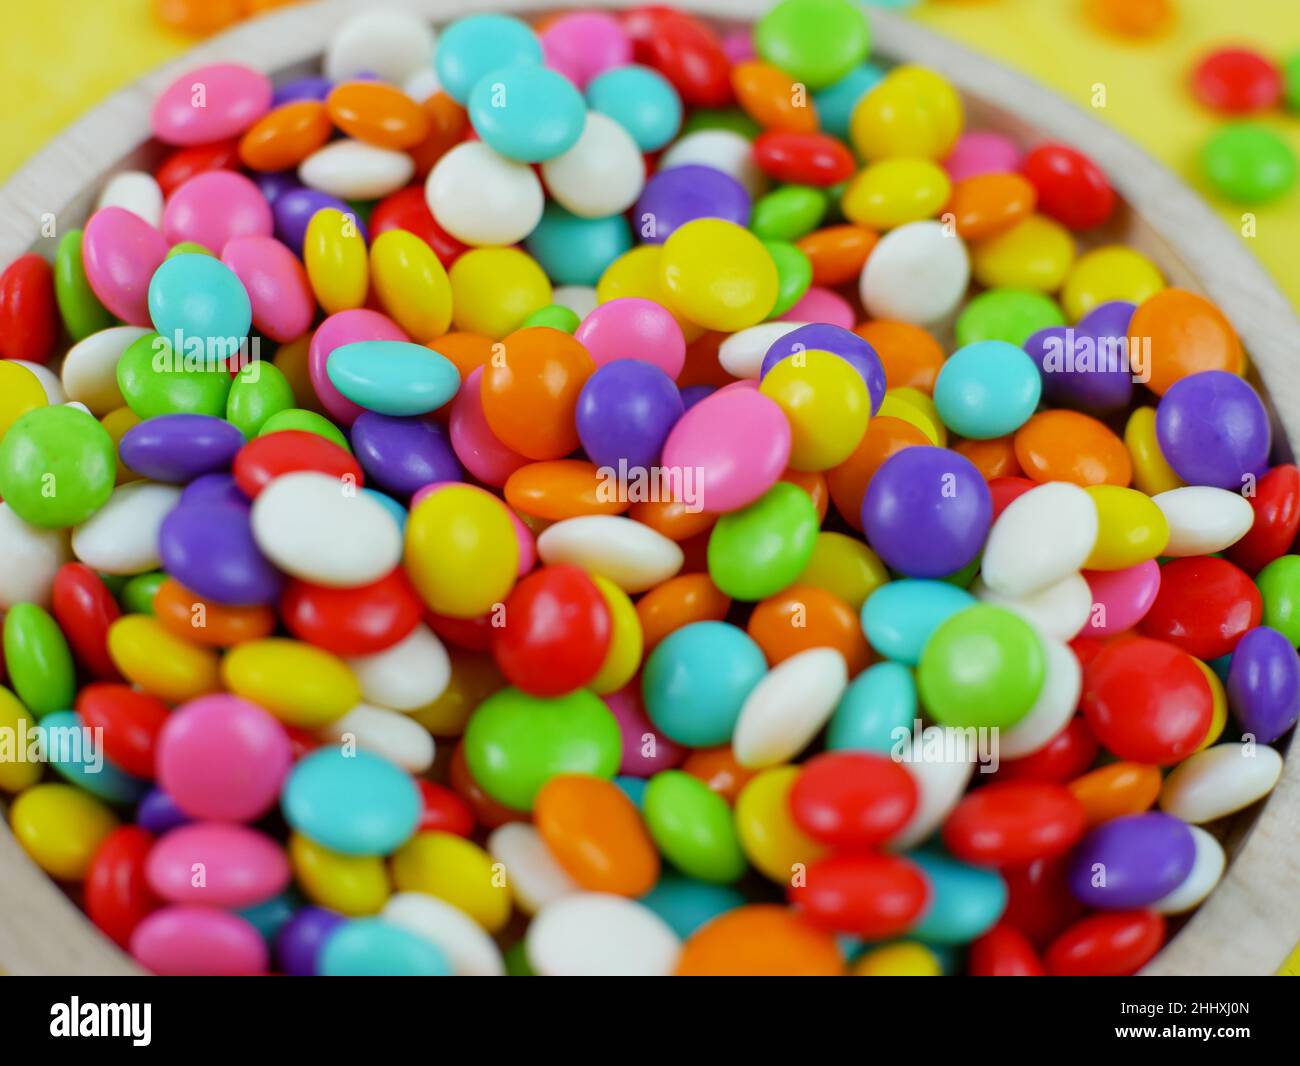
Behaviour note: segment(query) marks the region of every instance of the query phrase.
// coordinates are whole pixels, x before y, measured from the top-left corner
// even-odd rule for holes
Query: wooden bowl
[[[1100,164],[1126,202],[1103,231],[1088,235],[1090,245],[1122,240],[1153,258],[1170,282],[1204,293],[1224,311],[1236,327],[1267,390],[1277,423],[1290,441],[1300,440],[1300,376],[1291,371],[1300,345],[1300,320],[1262,267],[1196,193],[1127,139],[1037,83],[900,18],[872,8],[873,54],[892,61],[917,62],[942,72],[964,93],[972,126],[1000,130],[1027,145],[1053,138],[1083,148]],[[279,78],[306,73],[317,62],[335,26],[362,6],[353,0],[325,0],[274,12],[206,41],[174,63],[150,74],[86,114],[27,164],[0,192],[0,265],[32,249],[51,257],[58,234],[83,223],[108,175],[120,169],[151,166],[163,154],[150,139],[149,112],[156,95],[178,75],[203,63],[242,62]],[[1300,881],[1300,759],[1291,758],[1270,798],[1221,827],[1231,864],[1214,893],[1143,972],[1160,975],[1273,974],[1300,937],[1300,909],[1293,898]],[[98,932],[62,890],[27,858],[5,825],[0,828],[0,967],[19,974],[138,974],[142,970]],[[473,0],[400,0],[392,5],[418,12],[438,25],[463,14],[498,6],[525,16],[564,7],[549,0],[510,0],[500,5]],[[772,0],[674,0],[677,6],[732,28],[762,15]],[[582,8],[634,7],[635,0],[580,0]]]

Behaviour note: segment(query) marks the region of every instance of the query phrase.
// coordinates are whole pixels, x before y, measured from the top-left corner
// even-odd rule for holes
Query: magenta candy
[[[953,149],[943,164],[953,182],[988,173],[1013,173],[1019,170],[1021,152],[1013,141],[1003,135],[981,131],[969,131],[960,136]]]
[[[671,378],[676,378],[682,371],[685,361],[686,344],[680,326],[669,311],[654,301],[637,297],[623,297],[602,304],[589,313],[575,332],[575,337],[588,351],[597,367],[619,359],[637,359],[657,365]]]
[[[183,826],[168,832],[155,843],[146,860],[145,875],[151,889],[161,898],[173,903],[188,903],[237,908],[263,902],[285,889],[291,880],[289,861],[283,849],[269,836],[244,826],[220,822],[203,822]]]
[[[309,345],[308,366],[310,379],[320,401],[334,420],[349,427],[365,409],[342,396],[330,381],[326,369],[327,358],[335,349],[347,344],[371,340],[409,341],[409,337],[388,317],[378,312],[363,308],[340,311],[326,318],[315,332]]]
[[[731,31],[722,38],[722,49],[730,63],[735,64],[755,59],[756,55],[752,33],[746,29]]]
[[[239,916],[211,906],[180,905],[161,908],[146,917],[135,929],[130,938],[130,954],[146,968],[160,976],[232,976],[265,974],[269,963],[269,952],[264,939],[252,924]]]
[[[671,740],[655,727],[644,712],[639,682],[635,681],[619,691],[605,695],[603,699],[618,723],[622,740],[622,753],[618,773],[645,778],[677,766],[685,759],[686,750]]]
[[[191,240],[220,255],[228,242],[243,237],[269,237],[273,230],[272,209],[256,185],[244,175],[226,170],[216,170],[197,174],[175,189],[167,201],[163,217],[163,233],[170,245]]]
[[[1144,618],[1154,603],[1160,587],[1161,571],[1156,560],[1148,560],[1134,566],[1115,571],[1086,571],[1082,572],[1092,593],[1093,607],[1082,635],[1097,637],[1112,636],[1133,628]]]
[[[856,318],[852,305],[835,291],[826,288],[814,286],[810,288],[790,310],[780,317],[782,321],[825,323],[849,330],[854,326]]]
[[[116,317],[131,325],[152,328],[148,305],[148,290],[153,274],[166,257],[169,247],[164,236],[137,215],[120,207],[112,206],[96,211],[85,224],[82,242],[83,265],[90,285],[97,298]]]
[[[151,115],[151,127],[155,137],[167,144],[182,146],[203,144],[232,137],[247,129],[270,109],[273,92],[271,81],[265,74],[240,64],[214,64],[196,69],[178,77],[164,90],[155,103]]]
[[[315,313],[315,299],[303,264],[286,246],[269,236],[249,236],[236,238],[227,242],[221,252],[221,260],[239,279],[250,297],[253,325],[258,331],[274,341],[285,343],[302,336],[311,326]]]
[[[466,378],[453,402],[449,425],[451,443],[457,457],[468,472],[475,478],[489,485],[502,487],[513,472],[530,462],[527,458],[511,450],[492,433],[483,411],[481,400],[482,367],[478,367]]]
[[[606,71],[632,62],[632,43],[616,17],[600,12],[576,12],[558,18],[548,24],[540,36],[545,65],[559,72],[581,89],[585,88],[588,82]]]

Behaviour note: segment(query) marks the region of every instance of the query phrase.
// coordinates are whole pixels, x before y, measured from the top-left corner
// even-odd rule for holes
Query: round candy
[[[39,528],[65,528],[85,521],[105,503],[112,492],[117,468],[114,443],[105,429],[83,410],[68,406],[46,406],[30,410],[14,421],[0,441],[0,495],[19,518]]]
[[[844,359],[827,351],[811,350],[798,352],[774,365],[761,380],[760,393],[772,399],[783,412],[791,428],[790,466],[795,470],[814,471],[829,469],[848,458],[860,442],[866,430],[871,408],[871,398],[862,375]]]
[[[699,164],[689,164],[658,171],[646,184],[633,209],[633,219],[642,242],[661,244],[686,223],[701,218],[722,219],[743,227],[749,225],[751,210],[750,196],[735,178],[721,170]]]
[[[524,162],[541,162],[561,155],[576,143],[583,130],[585,111],[583,96],[562,74],[538,65],[517,65],[504,67],[486,74],[473,86],[467,102],[467,109],[475,131],[484,142],[508,158]]]
[[[622,213],[632,206],[644,187],[645,167],[639,149],[629,133],[617,121],[589,109],[580,138],[569,150],[543,163],[541,167],[547,190],[555,201],[579,217],[599,218]]]
[[[1172,892],[1190,873],[1195,860],[1196,847],[1190,828],[1177,818],[1157,811],[1115,818],[1093,829],[1079,844],[1071,856],[1067,875],[1071,892],[1089,907],[1106,910],[1125,910],[1148,905]]]
[[[598,368],[616,360],[632,359],[655,364],[674,380],[682,369],[685,359],[685,342],[680,328],[670,312],[654,301],[635,297],[623,297],[603,303],[585,317],[575,333],[575,337],[586,349]]]
[[[519,19],[503,15],[485,14],[457,19],[443,30],[434,53],[434,63],[439,83],[458,103],[466,104],[472,90],[482,77],[494,70],[519,65],[540,65],[543,60],[542,46],[533,30]]]
[[[1233,715],[1243,732],[1252,734],[1262,743],[1271,743],[1290,729],[1300,717],[1300,660],[1294,647],[1284,634],[1266,626],[1259,626],[1243,635],[1233,652],[1227,680],[1227,694]]]
[[[293,768],[285,782],[281,802],[286,820],[293,829],[333,851],[351,855],[379,855],[393,852],[415,833],[420,811],[419,793],[408,776],[389,761],[364,750],[349,752],[322,748],[301,759]]]
[[[1157,409],[1156,427],[1160,450],[1179,477],[1188,484],[1207,485],[1238,491],[1266,470],[1271,444],[1271,431],[1266,410],[1255,390],[1237,375],[1224,371],[1206,371],[1189,375],[1173,383],[1162,398]]]
[[[399,416],[425,414],[442,406],[454,396],[460,384],[459,375],[450,360],[422,345],[401,341],[374,340],[344,344],[332,350],[327,363],[327,372],[331,382],[345,398],[368,410],[382,414]]]
[[[1240,114],[1269,109],[1279,104],[1283,90],[1282,76],[1276,65],[1258,52],[1242,48],[1226,48],[1212,51],[1200,61],[1192,72],[1193,92],[1204,105],[1220,112]]]
[[[819,522],[816,509],[807,493],[791,483],[782,481],[774,485],[754,503],[720,518],[709,537],[707,553],[709,575],[721,591],[736,599],[758,600],[777,593],[793,582],[807,565],[815,545]]]
[[[1003,341],[987,340],[963,347],[953,354],[944,365],[935,384],[934,399],[945,424],[953,431],[969,439],[985,440],[1013,433],[1028,420],[1036,408],[1041,394],[1042,381],[1031,359],[1021,350]]]
[[[1260,591],[1245,573],[1226,560],[1211,556],[1169,560],[1162,568],[1159,592],[1141,624],[1143,633],[1171,644],[1204,661],[1231,654],[1240,640],[1260,624],[1263,609]]]
[[[650,834],[663,856],[684,874],[703,881],[729,884],[739,879],[745,872],[747,863],[737,835],[731,811],[725,800],[691,774],[676,770],[670,770],[654,775],[646,789],[643,806],[644,817]]]
[[[859,282],[859,294],[870,317],[927,326],[946,318],[956,309],[967,289],[970,276],[970,262],[964,242],[950,236],[941,223],[933,221],[914,221],[897,227],[882,237],[864,264]]]
[[[682,103],[672,84],[658,71],[638,65],[616,66],[596,75],[584,87],[589,108],[615,120],[627,130],[642,151],[651,152],[665,147],[678,133],[682,119]]]
[[[789,796],[789,805],[795,822],[813,838],[837,847],[872,847],[884,842],[907,822],[916,806],[916,784],[905,769],[885,756],[872,752],[829,752],[810,759],[799,772]]]
[[[732,332],[753,325],[768,315],[777,299],[777,272],[771,256],[758,240],[739,226],[721,219],[703,218],[688,222],[674,231],[665,242],[660,270],[663,284],[675,309],[692,321],[707,328]]]
[[[1116,198],[1110,183],[1097,165],[1082,152],[1061,144],[1045,144],[1034,149],[1024,158],[1021,170],[1035,188],[1040,211],[1074,230],[1085,230],[1104,223],[1113,211]]]
[[[1294,185],[1298,169],[1296,155],[1290,146],[1269,128],[1258,124],[1241,122],[1225,125],[1208,140],[1201,152],[1201,167],[1210,184],[1219,194],[1236,203],[1261,204],[1275,200]]]
[[[577,430],[584,450],[598,466],[619,469],[621,463],[629,471],[639,468],[647,471],[656,464],[675,425],[682,418],[684,410],[680,393],[670,377],[656,365],[636,359],[620,359],[599,367],[585,383],[579,396],[576,413]]]

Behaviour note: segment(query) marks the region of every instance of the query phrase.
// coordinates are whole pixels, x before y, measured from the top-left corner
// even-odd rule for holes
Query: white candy
[[[917,805],[907,823],[886,844],[892,850],[906,850],[926,840],[943,822],[962,796],[975,768],[973,759],[929,760],[922,757],[928,746],[943,744],[943,749],[971,754],[961,735],[961,731],[938,726],[930,726],[921,732],[920,752],[914,744],[910,760],[902,762],[917,786]]]
[[[541,219],[545,198],[541,183],[529,165],[505,158],[483,142],[465,142],[453,148],[440,158],[429,174],[425,188],[426,202],[439,225],[454,237],[467,244],[478,246],[510,245],[524,240]]]
[[[69,399],[85,404],[96,417],[101,417],[125,404],[117,384],[116,369],[121,356],[130,345],[151,331],[133,326],[116,326],[93,333],[74,345],[67,353],[61,370],[63,387]]]
[[[418,892],[402,892],[391,896],[380,914],[385,920],[429,942],[442,951],[451,965],[455,976],[504,976],[505,967],[501,952],[490,936],[466,913],[439,898]]]
[[[776,321],[761,323],[742,330],[727,337],[718,348],[718,360],[723,369],[733,377],[756,380],[760,378],[761,365],[769,348],[781,338],[807,324],[799,322]]]
[[[558,863],[532,823],[512,822],[498,827],[487,837],[486,846],[493,859],[504,867],[508,885],[520,910],[531,915],[557,900],[569,895],[581,892],[581,888]]]
[[[1268,794],[1276,784],[1282,771],[1282,757],[1267,745],[1230,742],[1216,745],[1194,754],[1176,766],[1164,780],[1158,800],[1161,809],[1193,825],[1207,823],[1245,808]]]
[[[526,958],[540,976],[668,976],[673,972],[682,947],[675,933],[657,914],[636,901],[604,893],[582,893],[565,897],[543,908],[529,925],[525,943]]]
[[[1080,487],[1066,482],[1050,482],[1029,490],[1009,504],[992,526],[981,562],[981,575],[986,588],[1005,597],[1019,598],[1062,580],[1082,567],[1094,547],[1098,529],[1098,514],[1091,497]]]
[[[46,396],[48,404],[52,406],[62,405],[68,401],[66,392],[58,376],[45,365],[24,360],[15,359],[8,362],[25,368],[37,378]]]
[[[405,78],[402,83],[402,91],[409,97],[417,102],[422,104],[440,90],[441,86],[436,72],[431,65],[418,68]]]
[[[364,143],[358,140],[344,139],[329,143],[310,155],[298,167],[298,178],[304,185],[346,200],[367,200],[381,198],[405,186],[414,174],[414,162],[408,153]]]
[[[258,496],[252,507],[251,524],[255,541],[266,556],[281,569],[304,580],[331,587],[354,587],[371,583],[391,572],[402,557],[402,537],[386,508],[342,479],[318,472],[304,471],[277,476]]]
[[[613,582],[627,593],[640,593],[675,575],[685,562],[683,552],[676,543],[642,523],[621,516],[589,515],[562,520],[548,527],[538,536],[537,551],[545,565],[567,564],[576,565]]]
[[[969,283],[970,267],[967,249],[960,238],[947,232],[941,222],[919,221],[900,226],[884,235],[872,251],[863,268],[859,282],[860,296],[870,317],[903,321],[924,326],[942,321],[955,310],[965,294]]]
[[[1210,486],[1185,486],[1158,494],[1151,498],[1166,518],[1170,533],[1169,543],[1162,554],[1172,557],[1205,555],[1221,551],[1235,543],[1250,530],[1254,519],[1254,510],[1246,499],[1237,493]]]
[[[158,551],[158,531],[165,517],[179,502],[181,490],[173,486],[141,481],[125,484],[115,489],[104,505],[92,516],[72,531],[72,550],[79,560],[98,571],[118,575],[132,575],[158,569],[161,563]]]
[[[342,22],[331,37],[324,58],[324,73],[331,81],[340,82],[368,71],[391,83],[400,84],[422,67],[432,67],[435,39],[434,31],[426,21],[408,12],[375,6]]]
[[[732,746],[737,761],[745,768],[759,769],[793,759],[811,742],[833,713],[848,683],[847,669],[842,654],[833,648],[817,647],[800,652],[773,667],[751,691],[744,702],[733,733]]]
[[[1070,648],[1059,639],[1053,639],[1039,633],[1045,656],[1045,674],[1042,689],[1030,710],[1013,727],[999,731],[999,758],[1015,759],[1030,755],[1047,745],[1069,724],[1079,704],[1082,685],[1082,672],[1078,659]]]
[[[1196,826],[1189,826],[1195,843],[1195,856],[1192,869],[1181,884],[1161,899],[1147,905],[1149,909],[1162,914],[1176,914],[1183,913],[1199,905],[1215,888],[1222,876],[1226,862],[1224,850],[1217,840],[1208,832]]]
[[[1005,596],[989,588],[982,578],[977,578],[972,584],[970,590],[980,601],[1005,607],[1031,623],[1048,636],[1067,641],[1073,639],[1087,622],[1092,606],[1091,588],[1080,573],[1073,573],[1036,591],[1017,597]]]
[[[707,129],[688,134],[667,148],[660,159],[659,172],[677,166],[697,164],[711,167],[729,174],[744,186],[752,199],[757,200],[768,189],[768,179],[755,160],[751,142],[734,131],[722,129]],[[639,229],[641,220],[633,220]]]
[[[324,742],[341,743],[351,737],[358,748],[380,755],[412,774],[421,774],[430,768],[436,755],[434,738],[415,720],[394,711],[362,703],[357,705],[343,717],[318,730],[316,737]]]
[[[103,188],[98,203],[98,210],[114,205],[133,213],[157,229],[161,230],[164,202],[162,190],[152,175],[141,171],[123,171],[111,177]]]
[[[348,658],[348,664],[358,679],[364,700],[395,711],[415,711],[436,700],[445,690],[450,680],[451,670],[449,657],[441,641],[427,626],[419,623],[410,634],[391,647],[370,655]]]
[[[30,525],[17,515],[7,503],[0,503],[0,574],[0,609],[7,609],[22,601],[48,606],[54,579],[59,568],[71,559],[68,533],[64,530],[47,530]]]
[[[568,308],[576,314],[581,322],[599,305],[595,287],[574,285],[572,286],[559,286],[553,289],[552,302],[557,305]]]
[[[630,135],[619,123],[600,113],[588,111],[583,131],[577,142],[566,152],[542,164],[543,177],[552,198],[574,214],[584,218],[601,218],[621,213],[631,207],[640,195],[645,182],[645,165],[641,152]]]

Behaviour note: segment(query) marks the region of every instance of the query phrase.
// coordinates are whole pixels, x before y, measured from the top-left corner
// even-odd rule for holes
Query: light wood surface
[[[1237,328],[1267,389],[1280,424],[1290,441],[1300,440],[1300,377],[1294,373],[1300,345],[1300,322],[1268,274],[1209,208],[1184,183],[1119,134],[1028,79],[897,17],[872,8],[873,53],[889,60],[917,62],[942,71],[966,96],[972,124],[1002,130],[1028,144],[1050,138],[1081,146],[1102,166],[1128,204],[1094,243],[1121,240],[1150,254],[1172,282],[1202,291],[1223,309]],[[157,160],[158,147],[147,145],[149,108],[159,91],[180,73],[210,61],[239,61],[278,77],[309,69],[338,23],[365,5],[352,0],[325,0],[276,12],[205,42],[178,62],[156,71],[87,114],[16,174],[0,192],[0,265],[33,248],[50,256],[58,235],[82,223],[108,173]],[[1257,818],[1241,817],[1228,828],[1231,865],[1218,889],[1145,971],[1154,974],[1268,974],[1274,972],[1300,938],[1300,759],[1287,759],[1281,781]],[[5,826],[0,827],[0,964],[13,974],[123,974],[139,972],[26,856]],[[387,5],[413,10],[440,24],[463,13],[499,9],[525,14],[555,9],[552,0],[520,0],[499,4],[467,0],[395,0]],[[675,0],[677,5],[724,22],[751,20],[768,9],[771,0]],[[640,0],[584,0],[582,7],[631,7]],[[52,217],[55,237],[41,236]]]

